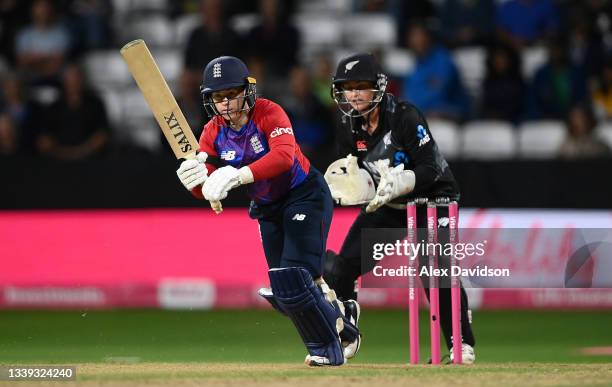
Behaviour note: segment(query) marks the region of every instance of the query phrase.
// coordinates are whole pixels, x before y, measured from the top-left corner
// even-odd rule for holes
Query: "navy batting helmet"
[[[250,110],[254,105],[256,97],[256,79],[249,76],[249,72],[247,66],[240,59],[230,56],[221,56],[210,61],[204,69],[203,78],[203,82],[200,89],[206,113],[211,117],[219,114],[212,99],[212,93],[218,91],[239,87],[244,87],[246,90],[243,103],[241,110]]]
[[[367,113],[374,109],[381,100],[385,92],[387,84],[387,77],[383,72],[378,62],[371,53],[357,53],[341,60],[338,65],[335,74],[332,78],[331,94],[343,114],[354,117]],[[375,95],[371,101],[371,108],[366,112],[355,112],[347,100],[342,89],[341,84],[350,81],[368,81],[374,84]]]

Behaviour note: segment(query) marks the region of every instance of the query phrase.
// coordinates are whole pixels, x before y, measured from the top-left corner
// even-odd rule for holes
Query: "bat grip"
[[[210,201],[211,208],[215,211],[216,214],[220,214],[223,210],[222,205],[220,201]]]
[[[211,208],[213,209],[216,214],[219,214],[224,210],[220,201],[210,201]],[[194,152],[189,154],[184,157],[186,159],[195,159],[197,154],[198,153]]]

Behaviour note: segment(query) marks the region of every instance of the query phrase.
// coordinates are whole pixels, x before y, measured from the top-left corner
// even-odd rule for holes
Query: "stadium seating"
[[[564,122],[559,121],[531,121],[525,122],[519,126],[518,132],[519,138],[519,153],[522,158],[546,158],[555,157],[565,137],[566,130]]]
[[[413,54],[408,49],[393,48],[385,50],[382,61],[383,68],[391,75],[400,77],[410,73],[413,69],[415,64],[415,59]]]
[[[130,0],[131,4],[131,12],[163,12],[167,10],[168,6],[168,0]]]
[[[123,113],[122,96],[120,92],[116,90],[112,89],[101,89],[100,92],[100,96],[104,102],[108,118],[112,128],[118,131],[122,124]]]
[[[514,131],[512,125],[503,121],[474,121],[464,125],[461,142],[463,158],[482,160],[500,160],[515,157],[517,150],[517,145]]]
[[[175,29],[170,21],[166,17],[159,15],[149,15],[136,18],[130,22],[128,28],[125,29],[124,40],[127,41],[134,39],[143,38],[149,46],[167,47],[172,45],[175,41],[174,36]]]
[[[331,48],[340,46],[342,37],[342,27],[338,20],[329,16],[322,16],[307,14],[302,14],[300,15],[295,15],[294,22],[301,34],[302,44],[306,46],[313,46]]]
[[[89,81],[98,88],[120,88],[130,84],[133,82],[127,66],[118,52],[118,50],[103,50],[101,51],[95,51],[88,54],[84,61],[84,67]]]
[[[230,20],[229,23],[232,29],[234,29],[238,34],[245,35],[254,27],[259,23],[261,19],[258,14],[248,13],[250,14],[241,14],[233,16]]]
[[[458,158],[460,154],[460,137],[458,125],[451,121],[436,119],[428,119],[429,128],[440,150],[445,157],[450,160]]]
[[[353,4],[352,0],[309,0],[305,1],[299,1],[298,8],[299,13],[323,14],[345,14],[349,12]]]
[[[596,130],[596,134],[607,143],[610,148],[612,149],[612,122],[605,122],[598,126]]]
[[[196,14],[188,14],[177,18],[174,24],[174,35],[175,43],[179,46],[185,46],[190,35],[193,30],[200,24],[201,20],[200,16]]]
[[[548,59],[548,54],[545,47],[541,46],[535,46],[533,47],[528,47],[523,49],[521,58],[522,60],[522,72],[525,79],[530,79],[538,69],[540,67],[546,63]]]
[[[168,49],[164,50],[155,50],[152,52],[159,67],[167,82],[172,86],[178,79],[182,70],[183,64],[182,60],[183,56],[181,51],[177,50],[171,50]]]
[[[481,47],[468,47],[464,48],[460,48],[453,51],[452,55],[462,79],[464,85],[470,95],[474,98],[478,98],[481,93],[481,87],[486,71],[486,50]]]
[[[563,122],[559,121],[533,121],[531,122],[526,122],[520,125],[518,130],[519,142],[519,155],[523,158],[553,158],[557,153],[566,135],[566,128]]]
[[[371,14],[353,14],[348,17],[343,19],[342,24],[343,40],[349,47],[353,47],[356,50],[375,50],[383,48],[387,48],[395,46],[396,40],[396,26],[395,21],[390,15],[384,14]]]
[[[395,19],[386,13],[352,13],[354,5],[350,0],[312,0],[297,2],[297,12],[292,19],[302,38],[300,57],[303,64],[310,65],[319,54],[328,52],[334,67],[341,58],[360,50],[380,52],[384,71],[391,76],[402,77],[410,74],[415,64],[414,54],[397,41]],[[430,119],[430,128],[440,148],[447,158],[499,160],[517,157],[526,158],[553,158],[565,135],[565,128],[562,123],[553,121],[528,122],[515,129],[510,123],[495,121],[475,121],[460,125],[446,120]],[[169,0],[112,0],[114,8],[114,22],[120,29],[119,45],[135,38],[144,38],[151,48],[161,70],[171,87],[176,85],[182,69],[183,50],[190,33],[201,23],[200,14],[185,14],[172,21],[167,16]],[[124,133],[126,125],[136,128],[130,139],[154,150],[159,135],[147,106],[136,88],[125,64],[117,51],[117,49],[94,51],[85,56],[84,67],[91,83],[100,93],[106,104],[111,124]],[[465,86],[476,103],[482,94],[481,86],[486,72],[486,49],[482,47],[466,47],[453,50],[452,55]],[[547,49],[541,45],[523,49],[521,53],[522,74],[528,79],[547,61]],[[233,15],[229,20],[229,25],[240,34],[245,34],[261,20],[258,13]],[[612,122],[598,126],[597,133],[612,146]]]

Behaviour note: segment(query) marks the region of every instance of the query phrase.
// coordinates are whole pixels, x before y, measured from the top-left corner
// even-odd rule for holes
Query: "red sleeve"
[[[290,170],[293,165],[297,146],[289,118],[281,107],[271,102],[262,112],[262,124],[260,128],[265,134],[270,150],[266,155],[249,165],[254,177],[254,181],[269,179]]]
[[[199,141],[200,151],[206,152],[210,156],[217,156],[217,153],[214,147],[214,142],[219,130],[219,126],[214,122],[215,120],[213,119],[206,124],[200,137]],[[204,199],[201,191],[202,186],[198,185],[191,190],[193,196],[199,199]],[[216,169],[216,167],[209,163],[205,163],[209,177]]]

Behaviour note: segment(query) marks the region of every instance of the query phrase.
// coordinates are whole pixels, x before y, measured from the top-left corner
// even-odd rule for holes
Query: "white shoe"
[[[343,301],[344,312],[345,316],[354,326],[358,328],[358,323],[360,316],[360,306],[357,301],[353,300],[349,300],[344,302]],[[361,340],[361,334],[359,334],[356,340],[351,342],[347,341],[342,341],[342,345],[344,349],[344,357],[347,359],[353,358],[356,355],[360,348]]]
[[[468,344],[463,343],[462,346],[462,364],[473,364],[475,361],[476,356],[475,355],[474,348]],[[452,363],[454,358],[453,354],[453,350],[451,347],[450,354],[450,363]]]
[[[307,354],[304,363],[309,366],[313,367],[326,366],[332,366],[332,365],[330,361],[327,357],[317,356],[312,356],[309,354]],[[345,357],[343,365],[344,363],[345,365],[347,361]],[[334,365],[337,366],[339,365]]]

